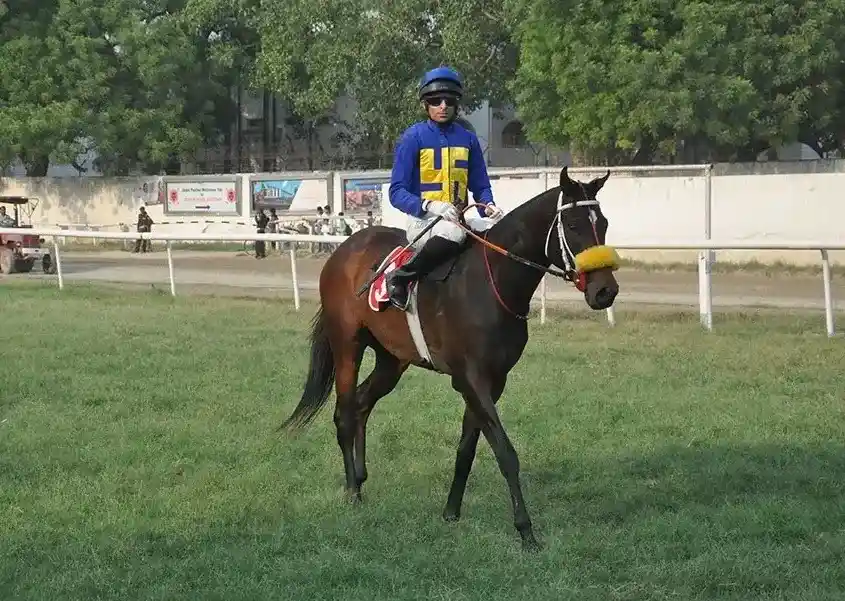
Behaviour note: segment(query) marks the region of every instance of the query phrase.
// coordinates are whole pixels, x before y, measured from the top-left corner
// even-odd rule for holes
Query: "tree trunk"
[[[31,157],[23,154],[20,157],[25,167],[27,177],[46,177],[49,170],[50,160],[48,155],[39,154]]]

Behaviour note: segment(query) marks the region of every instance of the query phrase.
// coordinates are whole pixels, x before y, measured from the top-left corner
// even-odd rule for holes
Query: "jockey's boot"
[[[387,283],[391,304],[403,311],[407,309],[408,299],[408,286],[412,281],[428,274],[441,263],[458,251],[461,247],[461,243],[455,242],[439,236],[434,236],[427,241],[406,264],[388,274]]]

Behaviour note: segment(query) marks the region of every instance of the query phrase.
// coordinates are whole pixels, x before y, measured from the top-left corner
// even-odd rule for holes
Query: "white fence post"
[[[835,334],[833,306],[831,283],[831,269],[827,250],[822,248],[821,252],[823,277],[826,323],[827,335],[832,338]]]
[[[53,238],[53,247],[54,255],[53,259],[55,263],[58,284],[60,291],[64,288],[62,267],[59,246],[59,237],[54,235]]]
[[[174,267],[172,253],[172,243],[169,239],[166,243],[166,249],[168,265],[169,276],[171,295],[175,297],[176,295],[175,286],[175,282]]]
[[[290,256],[293,291],[295,308],[298,312],[300,309],[300,297],[298,281],[296,261],[296,244],[294,243],[289,250]]]
[[[546,319],[546,297],[547,299],[546,288],[547,277],[545,274],[541,280],[541,296],[540,323],[545,325]]]
[[[712,269],[713,251],[709,249],[700,249],[699,254],[699,263],[698,267],[699,277],[699,310],[701,323],[708,331],[712,331],[713,326],[712,303]],[[706,241],[710,242],[712,231],[712,165],[707,165],[704,172],[705,184],[704,209],[704,237]]]

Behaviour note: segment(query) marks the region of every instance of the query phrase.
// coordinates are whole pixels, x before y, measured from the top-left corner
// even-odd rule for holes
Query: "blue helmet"
[[[432,94],[445,93],[461,98],[463,94],[463,86],[461,76],[454,70],[445,66],[441,66],[427,72],[420,81],[419,92],[420,99]]]

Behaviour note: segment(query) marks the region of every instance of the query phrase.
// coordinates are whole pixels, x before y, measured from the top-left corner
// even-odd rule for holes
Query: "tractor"
[[[36,235],[29,234],[27,230],[32,228],[31,216],[37,204],[37,199],[19,196],[0,196],[0,229],[13,229],[21,231],[12,233],[0,233],[0,273],[5,274],[31,272],[35,263],[39,262],[43,272],[49,274],[55,273],[56,267],[48,248],[43,247],[44,239]]]

